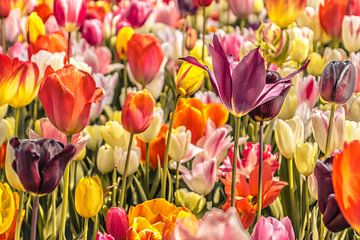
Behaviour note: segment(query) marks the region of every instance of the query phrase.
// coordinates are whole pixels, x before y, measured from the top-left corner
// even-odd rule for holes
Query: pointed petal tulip
[[[115,240],[124,240],[126,237],[127,231],[129,227],[128,219],[126,211],[124,209],[116,207],[111,207],[113,208],[110,208],[106,215],[105,221],[106,225],[106,231],[113,236]]]
[[[59,26],[64,27],[67,32],[72,32],[80,28],[85,19],[86,15],[86,1],[84,0],[79,0],[75,1],[71,0],[54,0],[54,14],[57,22]]]
[[[271,21],[275,23],[282,28],[286,27],[295,21],[301,14],[304,10],[306,6],[306,0],[266,0],[265,3],[267,11],[268,14]]]
[[[333,165],[333,172],[332,181],[337,202],[341,211],[345,218],[352,227],[354,229],[358,232],[360,232],[360,190],[359,186],[360,176],[358,172],[353,169],[359,169],[360,149],[360,141],[356,140],[349,143],[344,144],[343,152],[335,155]]]
[[[102,89],[96,88],[96,84],[92,77],[87,73],[77,69],[72,65],[66,65],[65,67],[56,71],[45,78],[40,88],[39,97],[47,115],[52,124],[62,132],[68,135],[77,133],[84,129],[89,122],[91,104],[100,100],[103,95]]]
[[[103,204],[103,190],[101,180],[97,175],[93,177],[85,177],[81,178],[76,188],[75,193],[75,208],[78,214],[85,218],[91,218],[96,216],[100,210]]]

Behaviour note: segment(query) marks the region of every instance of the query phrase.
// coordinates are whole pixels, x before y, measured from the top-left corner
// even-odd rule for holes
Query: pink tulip
[[[59,26],[54,15],[50,15],[52,16],[49,16],[45,23],[46,33],[52,33],[56,32],[60,30]]]
[[[295,236],[293,228],[290,220],[287,216],[280,221],[272,217],[268,217],[268,218],[261,217],[257,224],[256,223],[255,228],[251,236],[251,240],[270,240],[274,239],[281,240],[295,240]]]
[[[128,218],[125,210],[121,208],[115,207],[111,207],[113,208],[110,208],[106,215],[105,224],[106,222],[106,231],[113,236],[115,240],[124,240],[129,227]]]
[[[143,1],[133,0],[130,5],[125,14],[125,19],[130,23],[132,27],[137,28],[141,27],[146,21],[153,10],[152,2],[148,1]]]
[[[355,87],[354,92],[356,93],[360,92],[360,53],[351,53],[350,58],[350,59],[354,66],[356,70]]]
[[[103,234],[100,232],[98,232],[96,236],[96,240],[115,240],[114,237],[109,234]]]
[[[174,6],[167,5],[163,4],[165,5],[162,5],[158,8],[156,13],[155,22],[162,23],[174,28],[176,28],[177,23],[180,18],[180,15],[178,11]]]
[[[228,0],[230,9],[234,14],[236,16],[239,18],[242,18],[248,16],[251,12],[252,14],[254,4],[254,0],[240,0],[242,1],[236,0]]]
[[[305,102],[307,103],[310,108],[311,108],[315,105],[319,98],[319,85],[314,76],[310,75],[304,78],[303,78],[298,87],[297,94],[300,103]]]
[[[20,34],[21,28],[21,14],[20,9],[15,9],[11,10],[9,15],[5,20],[5,31],[6,35],[5,35],[7,43],[8,42],[15,42]]]
[[[85,20],[82,27],[82,35],[89,44],[92,45],[96,46],[101,44],[103,39],[103,34],[102,23],[100,20],[96,19],[88,19],[90,20]]]
[[[75,1],[71,0],[54,0],[54,14],[56,19],[59,26],[64,27],[67,32],[72,32],[79,28],[80,28],[84,21],[86,16],[86,0],[79,0]]]
[[[234,57],[237,60],[239,60],[239,57],[240,49],[244,42],[245,41],[243,37],[240,35],[236,33],[229,33],[231,34],[224,35],[220,40],[221,45],[223,48],[226,54],[226,55]]]

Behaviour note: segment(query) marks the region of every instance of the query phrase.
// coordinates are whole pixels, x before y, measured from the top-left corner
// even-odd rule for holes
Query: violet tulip
[[[28,140],[24,140],[20,141],[17,137],[10,140],[10,146],[14,149],[15,155],[15,160],[13,167],[26,191],[27,191],[33,194],[39,195],[51,193],[59,184],[64,172],[65,167],[75,154],[76,152],[76,148],[70,144],[65,145],[60,142],[50,139]]]
[[[176,1],[178,9],[180,13],[183,17],[187,15],[195,15],[196,13],[197,7],[195,6],[194,5],[192,0],[178,0]]]
[[[283,240],[295,240],[295,236],[293,228],[290,220],[287,216],[281,220],[280,221],[275,218],[271,217],[266,217],[268,218],[261,217],[255,226],[254,230],[251,236],[251,240],[270,240],[274,239]]]
[[[86,15],[86,1],[84,0],[79,0],[75,1],[71,0],[54,0],[54,14],[57,22],[59,26],[64,27],[67,32],[72,32],[80,28],[85,19]]]
[[[102,23],[100,20],[96,19],[88,19],[90,20],[85,20],[82,29],[82,35],[89,44],[92,45],[96,46],[101,44],[103,39],[103,34]]]
[[[105,224],[106,222],[106,231],[116,240],[122,240],[126,239],[127,229],[128,231],[129,226],[128,219],[126,211],[123,208],[113,207],[111,208],[110,208],[106,215]]]

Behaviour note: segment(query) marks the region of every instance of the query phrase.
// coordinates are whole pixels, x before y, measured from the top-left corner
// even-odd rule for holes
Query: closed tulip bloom
[[[313,53],[310,53],[308,58],[310,61],[307,70],[309,74],[311,74],[315,76],[320,76],[325,66],[325,62],[323,58],[320,54],[316,52],[311,52]]]
[[[146,143],[149,143],[158,136],[159,133],[162,125],[163,123],[163,111],[161,107],[155,107],[154,110],[152,119],[151,119],[149,127],[143,132],[136,136],[140,139],[140,140]]]
[[[285,120],[291,119],[291,118],[295,116],[295,113],[297,108],[299,104],[298,98],[296,92],[295,86],[292,86],[289,91],[284,101],[281,109],[278,115],[279,118]]]
[[[100,20],[96,19],[89,19],[84,21],[81,32],[83,37],[90,45],[97,46],[101,44],[103,39],[103,34],[102,23]]]
[[[113,148],[117,147],[116,146],[124,148],[128,145],[129,140],[130,136],[128,132],[124,129],[122,125],[116,121],[110,121],[106,122],[105,126],[101,127],[101,135],[106,143],[110,145]]]
[[[354,91],[355,85],[355,79],[356,71],[354,65],[349,61],[331,61],[325,68],[322,74],[319,84],[320,94],[323,99],[328,102],[340,104],[346,103],[350,98]]]
[[[132,146],[130,153],[128,169],[127,168],[126,176],[128,176],[134,174],[137,170],[139,166],[140,162],[140,157],[141,153],[140,148],[139,148],[135,146],[133,148]],[[124,177],[126,159],[127,155],[127,150],[126,152],[125,148],[115,147],[114,152],[114,161],[118,172]]]
[[[304,102],[311,108],[315,105],[319,98],[319,85],[314,76],[309,75],[309,76],[304,77],[300,83],[299,83],[297,91],[297,96],[300,103]]]
[[[134,29],[130,26],[124,26],[119,30],[116,38],[116,42],[115,46],[116,52],[118,57],[123,60],[127,60],[128,43],[134,34],[135,33]]]
[[[115,166],[114,161],[114,152],[112,148],[108,145],[103,145],[98,149],[97,158],[97,167],[99,171],[103,174],[106,174],[110,172],[114,169]]]
[[[101,130],[102,130],[102,126],[98,125],[90,125],[85,128],[85,132],[90,136],[88,143],[86,145],[87,148],[93,151],[97,151],[95,150],[98,149],[103,141]]]
[[[0,18],[7,18],[9,14],[11,9],[10,4],[10,0],[4,0],[1,2],[0,9]]]
[[[335,155],[333,165],[333,173],[332,180],[334,188],[334,192],[336,197],[337,202],[342,213],[347,221],[351,226],[354,229],[358,232],[360,232],[360,189],[357,183],[360,181],[360,177],[359,173],[354,169],[359,169],[360,149],[360,140],[356,140],[349,143],[345,143],[343,150],[341,153]]]
[[[79,0],[75,1],[71,0],[54,0],[54,14],[57,22],[59,26],[64,27],[67,32],[72,32],[76,30],[81,26],[85,19],[86,15],[86,1],[84,0]]]
[[[130,5],[125,13],[125,19],[129,22],[132,27],[137,28],[143,26],[153,10],[153,3],[149,1],[132,1],[131,0]]]
[[[292,225],[291,220],[287,217],[284,218],[279,221],[275,218],[271,217],[264,218],[266,217],[261,217],[258,221],[251,236],[251,240],[263,240],[261,239],[268,240],[272,239],[291,240],[295,240],[295,234]]]
[[[74,156],[76,152],[76,149],[73,145],[69,144],[65,146],[60,142],[48,139],[30,140],[25,140],[21,141],[17,138],[10,139],[10,146],[14,149],[15,155],[15,165],[13,166],[20,180],[26,191],[30,192],[30,193],[39,195],[51,193],[59,184],[64,172],[65,168],[68,163]]]
[[[192,0],[194,5],[194,6],[199,7],[206,7],[210,6],[213,1],[214,0]]]
[[[198,39],[197,33],[195,29],[193,28],[188,28],[186,31],[185,44],[185,48],[190,51],[191,50],[194,48],[196,43]]]
[[[265,3],[267,11],[268,14],[271,21],[275,23],[282,28],[284,28],[293,23],[304,10],[306,6],[306,0],[266,0]]]
[[[86,72],[77,69],[72,65],[66,65],[65,67],[47,75],[40,88],[39,94],[39,98],[45,110],[47,116],[54,126],[67,135],[78,133],[85,128],[89,121],[91,104],[99,101],[103,95],[102,89],[96,87],[96,84],[91,75]]]
[[[343,19],[347,12],[348,6],[348,1],[346,0],[324,0],[320,5],[319,12],[319,16],[321,25],[325,32],[332,37],[336,38],[341,37]]]
[[[97,176],[92,177],[85,177],[81,178],[76,188],[75,193],[75,209],[79,215],[85,218],[91,218],[96,216],[102,207],[103,203],[103,190],[100,178]]]
[[[140,133],[145,131],[148,127],[152,118],[155,102],[155,101],[151,95],[147,90],[143,90],[135,93],[129,93],[126,98],[122,111],[122,115],[121,118],[124,129],[130,133]]]
[[[318,152],[318,148],[317,143],[305,142],[307,143],[300,143],[296,145],[294,157],[296,166],[299,172],[300,173],[306,177],[310,176],[314,170],[316,164]]]
[[[36,42],[37,39],[39,35],[45,35],[46,33],[45,26],[42,20],[38,15],[36,12],[33,12],[28,16],[26,25],[27,37],[28,41],[32,43]]]
[[[178,72],[175,80],[177,92],[182,96],[188,96],[194,94],[201,86],[203,82],[206,73],[203,69],[191,64],[187,62],[184,62],[181,66]]]
[[[247,16],[253,12],[254,8],[254,0],[245,0],[241,1],[235,0],[228,0],[230,10],[234,13],[233,14],[239,18],[243,18]]]
[[[357,52],[360,48],[360,34],[359,36],[360,28],[360,16],[345,16],[342,23],[342,41],[346,49],[350,52]]]
[[[112,235],[113,236],[115,240],[125,240],[126,238],[126,234],[129,227],[128,219],[126,211],[123,208],[113,207],[108,210],[108,211],[106,215],[105,222],[106,228],[106,232]]]
[[[169,155],[173,160],[178,161],[183,160],[190,146],[191,142],[191,131],[187,130],[184,126],[181,126],[173,130],[171,137],[170,145],[169,150]]]
[[[304,125],[300,118],[296,116],[292,118],[292,119],[284,121],[280,119],[278,121],[275,127],[275,140],[280,152],[284,157],[288,159],[292,159],[294,157],[295,147],[296,149],[296,144],[301,143],[303,143],[304,139]]]

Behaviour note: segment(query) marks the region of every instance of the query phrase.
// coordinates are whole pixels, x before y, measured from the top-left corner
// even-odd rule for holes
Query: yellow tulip
[[[46,34],[46,31],[45,26],[42,20],[38,15],[37,12],[32,12],[28,17],[27,19],[26,28],[28,40],[31,43],[35,43],[38,37]]]
[[[116,121],[109,121],[102,127],[101,132],[101,134],[105,142],[114,148],[117,146],[119,147],[126,148],[128,145],[130,134],[123,128],[121,124]]]
[[[283,28],[287,27],[289,25],[294,22],[301,13],[302,13],[306,6],[306,0],[267,0],[265,1],[267,12],[271,21],[275,23],[279,26]]]
[[[81,178],[76,188],[75,193],[75,207],[78,214],[85,218],[91,218],[96,216],[100,210],[103,204],[103,190],[100,178],[97,176],[91,177],[85,177]]]
[[[296,87],[291,87],[291,88],[287,96],[286,97],[282,107],[281,108],[281,109],[278,116],[279,118],[284,120],[292,118],[295,114],[298,104],[298,99],[296,91]]]
[[[197,91],[201,86],[203,82],[205,75],[205,71],[202,69],[194,65],[187,62],[184,62],[181,66],[175,79],[177,92],[182,96],[187,96],[191,95]]]
[[[309,60],[310,60],[309,64],[307,68],[307,71],[311,74],[315,76],[320,76],[325,66],[325,62],[321,55],[319,53],[315,52],[309,54]]]
[[[294,157],[296,166],[299,172],[300,173],[306,177],[310,176],[314,170],[317,160],[318,151],[318,147],[317,143],[305,142],[307,143],[300,143],[296,145]]]
[[[15,203],[12,191],[11,192],[10,186],[6,183],[0,183],[0,234],[1,234],[8,230],[10,227],[12,223],[15,213]]]
[[[123,26],[119,31],[116,38],[116,46],[115,44],[117,54],[120,59],[125,60],[127,59],[127,45],[129,41],[135,32],[133,28],[129,26]]]
[[[15,160],[15,152],[11,145],[10,145],[8,141],[6,152],[5,167],[5,172],[6,178],[8,182],[11,186],[19,191],[25,191],[25,190],[21,182],[20,181],[19,177],[15,171],[13,167],[13,164]]]

